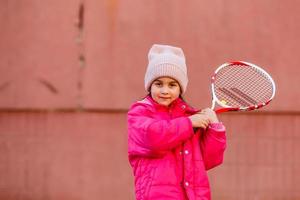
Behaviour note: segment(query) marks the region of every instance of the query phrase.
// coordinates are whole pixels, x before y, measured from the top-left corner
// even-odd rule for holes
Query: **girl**
[[[184,54],[180,48],[164,45],[153,45],[148,54],[149,62],[145,76],[145,88],[149,93],[146,98],[133,104],[128,113],[128,146],[129,160],[134,172],[135,180],[135,191],[137,200],[193,200],[197,199],[206,200],[210,199],[210,191],[208,179],[206,171],[222,163],[224,150],[226,145],[225,128],[219,121],[214,111],[208,108],[198,111],[190,107],[180,96],[186,91],[188,80]]]

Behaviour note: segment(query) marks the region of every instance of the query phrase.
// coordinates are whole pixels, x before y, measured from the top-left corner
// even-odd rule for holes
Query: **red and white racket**
[[[258,109],[266,105],[274,98],[276,89],[275,84],[272,78],[266,71],[259,67],[253,64],[247,62],[241,61],[235,61],[226,63],[217,68],[214,74],[211,79],[212,105],[212,109],[219,113],[230,111],[246,111],[251,110]],[[215,108],[216,104],[218,104],[219,108]]]

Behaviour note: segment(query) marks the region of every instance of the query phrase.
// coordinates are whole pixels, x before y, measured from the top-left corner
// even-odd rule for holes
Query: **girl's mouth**
[[[160,99],[169,100],[171,98],[169,97],[159,97]]]

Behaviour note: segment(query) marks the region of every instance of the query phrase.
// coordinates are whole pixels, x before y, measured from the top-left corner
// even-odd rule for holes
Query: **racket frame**
[[[272,78],[265,70],[258,66],[248,62],[242,61],[234,61],[232,62],[228,62],[223,64],[216,69],[213,76],[211,78],[211,88],[212,100],[212,104],[211,109],[215,110],[216,103],[220,106],[222,107],[218,109],[217,108],[216,113],[220,113],[230,111],[248,111],[258,109],[270,103],[273,98],[274,98],[276,90],[276,86],[274,81]],[[231,65],[250,66],[250,67],[255,68],[255,69],[260,71],[267,76],[267,77],[270,81],[272,85],[272,89],[273,89],[271,98],[268,101],[245,107],[232,107],[221,102],[217,97],[215,93],[215,88],[214,81],[215,83],[215,78],[218,72],[223,68]]]

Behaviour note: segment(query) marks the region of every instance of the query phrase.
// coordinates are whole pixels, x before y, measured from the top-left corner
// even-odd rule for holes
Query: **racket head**
[[[220,108],[215,111],[218,113],[230,111],[246,111],[251,110],[258,109],[270,103],[270,101],[274,98],[276,90],[275,82],[269,74],[264,70],[260,67],[251,63],[243,61],[235,61],[229,62],[223,64],[216,69],[214,74],[211,79],[212,105],[212,109],[214,109],[217,103]]]

